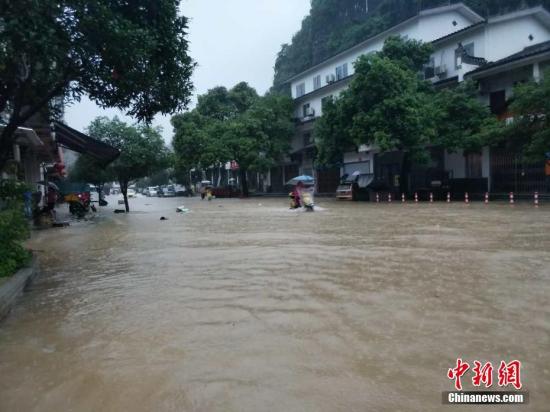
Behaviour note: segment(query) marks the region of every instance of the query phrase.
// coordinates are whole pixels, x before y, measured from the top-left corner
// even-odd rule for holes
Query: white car
[[[149,197],[156,196],[157,196],[158,190],[158,188],[156,187],[148,187],[145,191],[145,195]]]
[[[129,198],[133,198],[137,197],[136,191],[133,189],[128,189],[127,192],[127,197]]]

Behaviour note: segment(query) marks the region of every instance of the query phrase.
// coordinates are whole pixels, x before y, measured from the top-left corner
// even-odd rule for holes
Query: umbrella
[[[296,185],[301,182],[301,183],[308,184],[314,184],[314,178],[310,176],[306,175],[301,175],[303,176],[298,176],[292,179],[287,182],[287,185]]]
[[[57,191],[60,191],[59,187],[54,183],[50,181],[46,182],[47,181],[38,181],[37,184],[50,187]]]

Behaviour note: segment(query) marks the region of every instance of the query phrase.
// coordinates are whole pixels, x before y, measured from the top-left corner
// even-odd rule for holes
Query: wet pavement
[[[550,400],[550,205],[536,210],[530,205],[484,204],[382,205],[319,200],[324,210],[317,213],[302,213],[286,210],[287,199],[215,200],[138,198],[130,203],[136,212],[121,216],[104,209],[94,220],[66,228],[36,232],[31,246],[38,251],[44,272],[5,321],[0,324],[0,411],[403,411],[480,410],[484,407],[442,406],[442,391],[452,390],[454,384],[445,376],[458,357],[468,361],[522,360],[522,382],[531,399],[529,406],[489,407],[494,410],[548,411]],[[192,212],[178,215],[175,208],[184,203]],[[464,388],[472,388],[467,374]]]

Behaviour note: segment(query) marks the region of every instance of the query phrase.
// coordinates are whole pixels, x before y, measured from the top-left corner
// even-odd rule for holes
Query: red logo
[[[457,359],[456,367],[448,370],[448,378],[455,381],[455,388],[458,390],[462,390],[462,385],[461,380],[462,376],[466,373],[469,368],[470,370],[470,365],[466,362],[463,363],[462,358]]]
[[[521,377],[521,361],[514,360],[508,363],[501,361],[498,371],[498,385],[501,387],[506,387],[511,385],[518,390],[522,388]],[[479,387],[483,385],[489,389],[493,384],[493,375],[494,369],[491,361],[484,364],[477,360],[473,362],[474,367],[471,369],[473,374],[472,381],[473,386]],[[455,367],[448,369],[447,376],[450,380],[454,380],[455,390],[462,390],[462,379],[468,370],[470,370],[470,364],[458,358]]]
[[[507,364],[502,360],[498,372],[499,377],[498,382],[499,386],[505,386],[512,385],[518,390],[522,388],[521,377],[520,379],[521,362],[516,360],[515,360]]]

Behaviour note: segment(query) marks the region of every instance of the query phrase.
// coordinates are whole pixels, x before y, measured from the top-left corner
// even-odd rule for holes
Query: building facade
[[[295,173],[316,175],[318,192],[334,193],[339,177],[348,174],[371,174],[385,178],[390,186],[399,187],[399,154],[379,153],[376,147],[363,146],[349,151],[344,156],[342,167],[338,170],[315,170],[314,122],[323,114],[323,102],[328,98],[335,98],[349,86],[354,74],[354,63],[360,56],[381,50],[387,37],[396,36],[432,43],[434,51],[424,70],[424,77],[439,87],[449,87],[470,78],[479,83],[479,98],[488,105],[493,113],[503,119],[510,116],[506,111],[516,83],[540,78],[545,69],[550,67],[550,13],[540,6],[485,19],[463,4],[456,4],[422,11],[417,15],[291,78],[288,83],[295,103],[296,134],[292,142],[292,152],[283,168]],[[441,171],[457,192],[468,191],[481,193],[487,191],[499,192],[540,190],[540,185],[544,180],[543,165],[518,165],[518,156],[503,149],[486,147],[479,153],[450,152],[433,149],[433,164],[417,168],[408,187],[414,190],[428,187],[427,179],[440,180],[444,177],[429,174],[427,169]],[[276,171],[276,179],[289,177]]]

